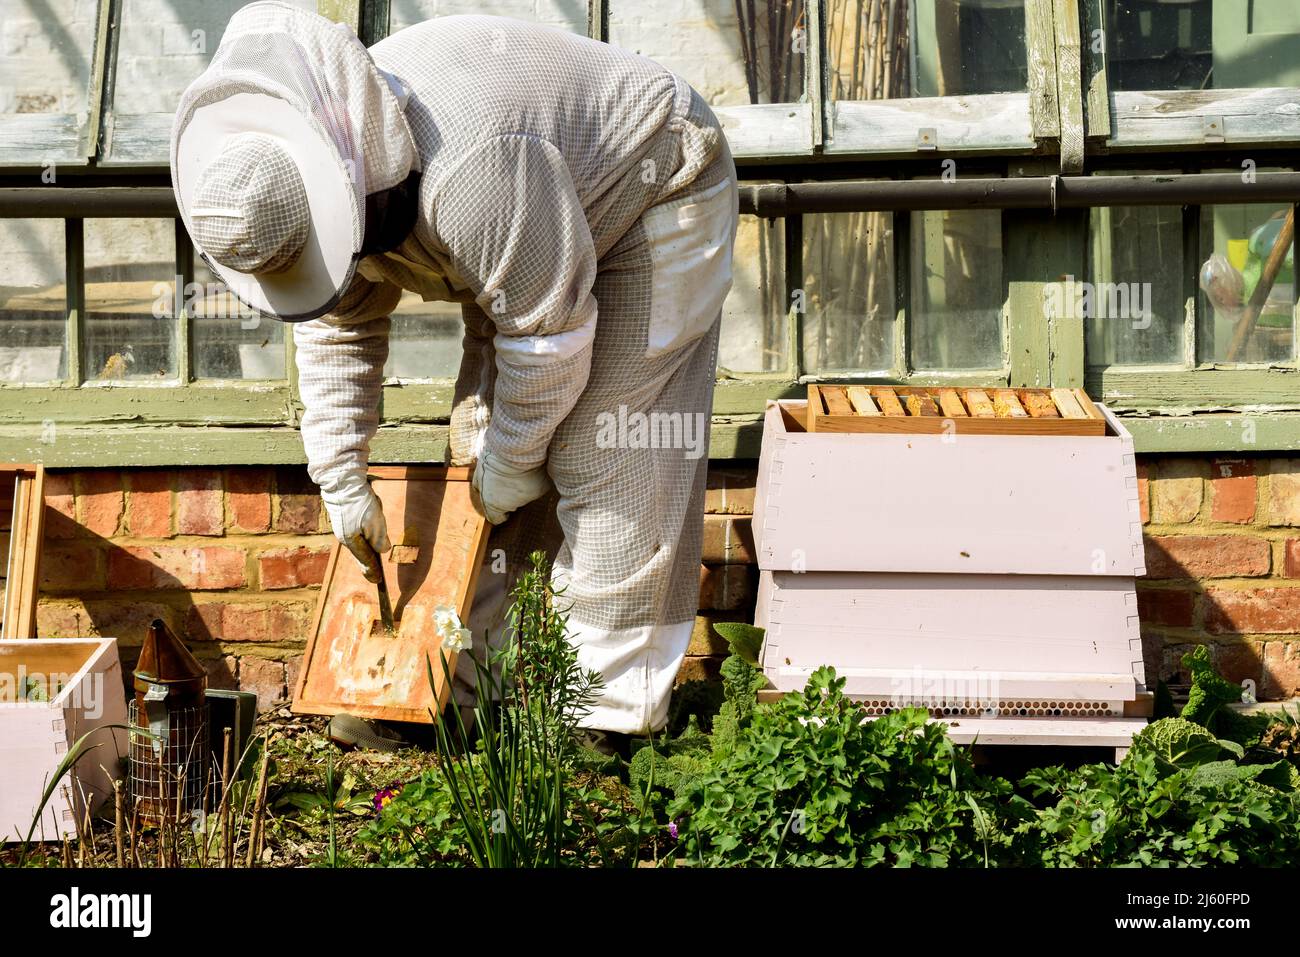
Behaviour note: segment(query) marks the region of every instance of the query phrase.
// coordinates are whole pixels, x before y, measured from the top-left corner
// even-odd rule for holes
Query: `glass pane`
[[[863,100],[998,93],[1026,90],[1028,76],[1024,0],[917,0],[913,3],[882,3],[869,0],[827,0],[827,57],[833,99]]]
[[[461,14],[478,14],[504,16],[519,20],[542,23],[583,35],[587,33],[587,0],[390,0],[390,35],[404,28],[438,16]]]
[[[1095,208],[1090,215],[1090,279],[1069,284],[1065,295],[1071,315],[1084,319],[1087,362],[1097,366],[1117,365],[1181,364],[1185,361],[1184,348],[1186,304],[1184,285],[1184,233],[1181,209],[1177,207]]]
[[[204,69],[217,49],[227,23],[236,11],[254,0],[122,0],[121,22],[112,108],[121,113],[174,112],[182,92]],[[315,12],[317,0],[287,0],[290,6]]]
[[[911,314],[909,324],[909,349],[912,368],[923,370],[998,369],[1004,367],[1002,326],[1003,298],[1001,212],[996,210],[944,210],[912,213]]]
[[[84,0],[3,0],[3,14],[0,21],[0,113],[80,114],[87,110],[87,92],[94,50],[94,41],[98,18],[97,3]]]
[[[733,286],[724,305],[719,348],[719,369],[723,372],[768,372],[788,369],[787,301],[784,292],[784,221],[741,216],[738,227],[733,264]]]
[[[152,380],[177,377],[175,290],[176,283],[174,219],[102,219],[84,221],[86,320],[84,330],[85,379],[90,380]]]
[[[803,369],[810,373],[854,371],[888,374],[894,367],[896,314],[893,214],[880,211],[808,215],[804,217],[805,314],[803,340]]]
[[[609,11],[609,42],[646,56],[687,80],[713,106],[798,102],[804,97],[804,63],[807,44],[804,0],[748,0],[743,5],[732,0],[689,0],[668,4],[615,0]]]
[[[1107,78],[1113,90],[1189,90],[1300,86],[1300,5],[1293,0],[1193,0],[1171,3],[1166,0],[1106,0]]]
[[[1285,230],[1289,207],[1269,205],[1233,205],[1201,208],[1202,265],[1198,278],[1202,293],[1198,332],[1198,359],[1210,362],[1280,363],[1292,360],[1296,294],[1294,271],[1294,224]],[[1267,264],[1276,248],[1280,264],[1268,285]],[[1235,350],[1233,346],[1234,334],[1242,322],[1242,332],[1251,331]],[[1248,316],[1255,315],[1253,327]]]
[[[64,223],[58,219],[16,220],[0,220],[0,382],[11,383],[49,382],[61,379],[66,374],[65,337],[65,286]]]
[[[254,310],[244,305],[209,268],[199,256],[194,255],[194,284],[186,288],[184,298],[191,319],[194,377],[202,379],[216,378],[223,379],[282,380],[286,379],[285,323],[275,319],[262,317]]]
[[[464,327],[461,317],[461,305],[449,302],[423,302],[418,294],[406,290],[391,316],[389,356],[384,369],[384,376],[406,379],[455,379],[461,362]]]

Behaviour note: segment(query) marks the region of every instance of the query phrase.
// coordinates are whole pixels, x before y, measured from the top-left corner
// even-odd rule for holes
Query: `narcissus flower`
[[[465,628],[454,610],[444,606],[440,606],[434,610],[434,621],[436,632],[444,649],[449,651],[460,652],[466,651],[472,647],[472,635],[469,629]]]

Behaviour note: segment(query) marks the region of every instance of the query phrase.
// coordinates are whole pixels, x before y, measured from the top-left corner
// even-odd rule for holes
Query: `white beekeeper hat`
[[[376,194],[410,185],[419,165],[396,80],[379,71],[361,42],[345,27],[279,2],[256,2],[233,15],[209,67],[182,95],[173,126],[171,149],[172,181],[180,212],[197,249],[220,278],[247,306],[284,321],[304,321],[323,315],[337,304],[363,254],[391,247],[392,223],[384,224],[379,211],[399,207],[399,218],[414,217],[414,195],[399,203],[376,202]],[[390,243],[382,247],[378,233],[386,229]]]

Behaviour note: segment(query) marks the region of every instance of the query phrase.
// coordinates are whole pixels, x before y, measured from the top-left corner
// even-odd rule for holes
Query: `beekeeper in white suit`
[[[555,29],[487,16],[448,16],[405,29],[367,50],[348,29],[279,3],[254,3],[234,15],[209,68],[183,95],[173,129],[172,172],[181,213],[200,253],[243,301],[294,326],[307,458],[337,536],[364,560],[361,537],[382,552],[389,547],[381,506],[365,480],[369,444],[377,424],[391,313],[403,290],[463,303],[464,347],[450,430],[450,464],[474,464],[473,483],[488,519],[496,525],[555,486],[562,537],[553,576],[570,603],[570,632],[581,663],[603,675],[604,693],[584,724],[610,732],[645,733],[664,726],[673,679],[687,647],[697,603],[707,442],[721,305],[729,288],[737,203],[735,167],[715,116],[686,82],[644,57]]]

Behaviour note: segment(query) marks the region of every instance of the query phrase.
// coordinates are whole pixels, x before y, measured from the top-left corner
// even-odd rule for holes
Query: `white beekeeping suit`
[[[377,177],[369,161],[370,128],[384,136],[388,175],[363,194],[363,240],[353,249],[354,267],[335,300],[294,327],[310,474],[324,492],[368,507],[365,498],[345,491],[361,483],[377,418],[390,314],[402,289],[464,304],[465,352],[455,392],[450,438],[452,464],[475,464],[475,484],[494,523],[554,488],[562,537],[553,573],[570,607],[570,631],[582,664],[603,675],[605,691],[585,725],[638,734],[663,726],[671,686],[689,639],[697,604],[703,497],[719,317],[730,282],[736,211],[735,168],[715,117],[684,81],[645,58],[557,30],[493,17],[456,16],[411,26],[367,51],[353,40],[330,58],[311,60],[316,87],[329,91],[361,145],[358,164],[372,187]],[[251,11],[297,30],[334,31],[323,20],[276,4],[254,4],[231,20],[232,31]],[[402,156],[408,144],[415,150],[406,174],[393,181],[391,156]],[[373,541],[381,534],[369,512],[350,521]],[[371,111],[388,112],[392,100],[405,122],[374,123]],[[500,531],[518,546],[530,539],[511,520]],[[484,575],[484,590],[504,595],[502,576]],[[186,218],[201,249],[204,227]],[[369,102],[361,116],[352,107],[357,97]],[[367,77],[360,92],[348,78]]]

